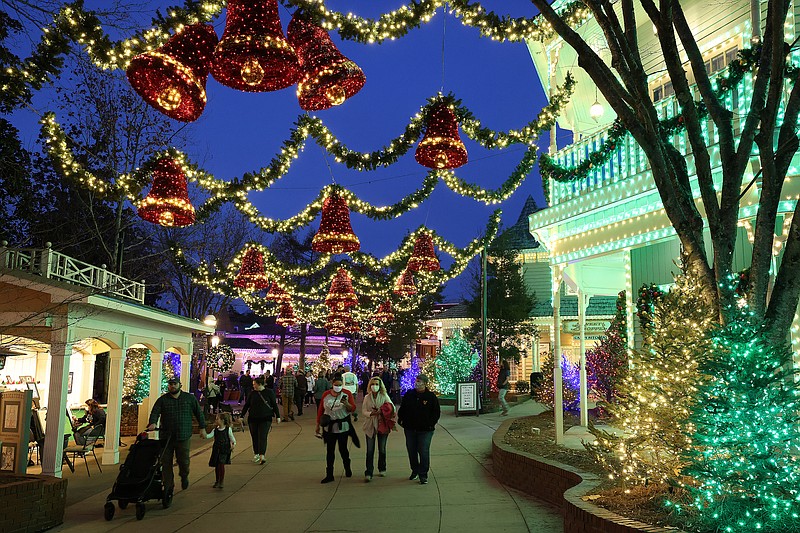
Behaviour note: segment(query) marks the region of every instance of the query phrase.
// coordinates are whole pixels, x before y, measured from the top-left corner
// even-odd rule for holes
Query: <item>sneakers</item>
[[[170,487],[169,489],[165,489],[162,501],[162,505],[165,509],[170,507],[172,502],[173,496],[173,489]]]
[[[412,472],[408,479],[411,480],[416,480],[418,478],[418,474]]]
[[[265,465],[267,461],[266,460],[264,456],[263,455],[259,463],[261,465]]]
[[[385,477],[386,475],[386,471],[379,471],[378,475],[381,477]]]
[[[253,456],[253,462],[259,464],[261,460],[261,455],[257,454]]]
[[[223,483],[218,483],[217,486],[218,489],[222,489],[224,488]]]
[[[372,475],[365,475],[364,481],[368,483],[372,480]]]
[[[212,486],[212,488],[218,488],[219,484],[218,480],[217,482],[216,480],[215,482]]]
[[[428,484],[428,479],[423,477],[420,477],[419,482],[422,485]]]
[[[185,477],[181,479],[181,486],[182,490],[187,490],[189,486],[189,481],[188,477]]]

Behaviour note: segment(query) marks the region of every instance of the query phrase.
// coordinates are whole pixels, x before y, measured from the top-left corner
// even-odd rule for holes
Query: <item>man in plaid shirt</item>
[[[286,369],[280,380],[280,391],[282,400],[284,420],[294,420],[294,411],[293,407],[295,391],[297,384],[296,378],[291,369]]]
[[[163,484],[165,489],[165,494],[163,502],[164,507],[169,507],[174,489],[173,457],[177,458],[182,489],[186,490],[189,485],[190,441],[192,434],[192,416],[196,418],[200,427],[201,436],[206,437],[205,420],[198,401],[194,395],[181,391],[181,384],[179,378],[171,378],[168,382],[168,392],[159,397],[153,406],[149,419],[148,430],[154,430],[160,418],[160,440],[164,441],[162,465]]]

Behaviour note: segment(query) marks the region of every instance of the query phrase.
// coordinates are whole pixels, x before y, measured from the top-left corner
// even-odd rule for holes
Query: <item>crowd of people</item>
[[[269,373],[253,378],[248,371],[242,372],[238,379],[242,408],[241,413],[247,423],[251,437],[254,463],[265,465],[269,431],[274,421],[290,420],[303,415],[303,407],[315,406],[316,416],[315,435],[325,443],[326,461],[325,476],[320,483],[333,482],[337,447],[346,478],[353,477],[349,442],[360,449],[361,445],[355,425],[361,413],[363,434],[366,440],[364,481],[371,482],[375,473],[375,453],[377,449],[377,476],[385,476],[387,469],[386,447],[389,436],[399,426],[403,428],[410,469],[409,479],[427,484],[430,465],[430,445],[440,414],[439,402],[435,394],[428,389],[428,378],[423,374],[418,375],[413,388],[400,398],[398,373],[391,370],[362,373],[361,379],[346,366],[340,366],[335,371],[321,372],[316,376],[306,375],[303,371],[283,372],[277,379]],[[189,487],[189,443],[192,432],[192,418],[197,420],[202,438],[214,438],[209,465],[215,469],[215,488],[223,488],[226,464],[230,464],[236,443],[230,414],[219,409],[220,388],[208,386],[203,390],[209,410],[216,413],[214,429],[207,433],[204,413],[196,396],[182,391],[180,380],[174,378],[169,380],[167,392],[156,400],[151,411],[148,429],[153,430],[158,422],[164,447],[163,474],[166,507],[170,504],[174,488],[173,462],[176,458],[183,491]],[[359,394],[359,381],[361,393],[360,410],[357,405]]]

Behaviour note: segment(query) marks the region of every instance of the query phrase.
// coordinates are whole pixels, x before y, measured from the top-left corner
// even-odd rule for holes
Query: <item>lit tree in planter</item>
[[[434,373],[438,392],[449,396],[455,394],[456,382],[468,380],[474,367],[476,356],[469,342],[462,336],[461,332],[457,330],[452,338],[441,350],[434,361]]]

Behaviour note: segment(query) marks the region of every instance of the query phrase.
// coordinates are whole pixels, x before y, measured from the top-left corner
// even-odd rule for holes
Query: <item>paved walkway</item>
[[[346,531],[469,531],[557,533],[562,532],[562,518],[557,510],[498,482],[491,473],[491,435],[505,418],[492,414],[475,417],[454,417],[452,407],[443,407],[443,416],[433,438],[429,484],[424,486],[408,480],[409,470],[402,429],[388,437],[388,477],[375,477],[371,483],[363,482],[364,450],[350,447],[354,476],[346,479],[338,455],[334,483],[320,484],[325,468],[323,444],[314,435],[313,409],[292,422],[274,425],[269,438],[266,466],[253,465],[249,434],[236,432],[238,442],[232,464],[226,467],[225,489],[211,489],[215,473],[207,466],[209,441],[194,442],[190,489],[176,492],[172,508],[164,510],[158,502],[148,502],[146,515],[142,521],[136,521],[133,506],[117,511],[111,523],[103,519],[103,506],[116,474],[116,468],[108,465],[101,476],[91,463],[92,477],[88,479],[81,459],[74,473],[64,473],[70,480],[69,493],[97,492],[78,501],[69,498],[64,524],[52,531],[78,533],[140,531],[145,528],[162,533],[176,531],[220,533],[229,529],[290,532]],[[511,416],[526,416],[540,411],[541,407],[532,401],[511,408]]]

